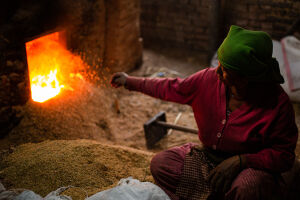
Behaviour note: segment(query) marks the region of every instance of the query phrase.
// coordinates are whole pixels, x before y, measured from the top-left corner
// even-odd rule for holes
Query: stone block
[[[204,5],[203,2],[207,0],[190,0],[189,2],[192,6],[199,7],[202,5]]]
[[[262,10],[268,11],[272,9],[272,6],[270,5],[261,5]]]
[[[9,77],[11,83],[14,84],[18,83],[23,81],[21,76],[19,74],[15,73],[10,73],[8,77]]]
[[[253,13],[249,13],[248,18],[251,20],[258,20],[259,14],[258,14],[254,12]]]
[[[245,20],[241,19],[236,21],[236,25],[243,26],[241,27],[246,27],[248,24],[248,20]]]
[[[273,28],[273,24],[271,23],[262,23],[261,26],[262,29],[265,30],[272,30]]]
[[[296,2],[293,3],[293,8],[296,10],[300,11],[300,1]]]
[[[276,31],[280,31],[284,32],[287,31],[288,26],[284,24],[279,23],[275,23],[273,26],[273,27]]]
[[[246,4],[239,3],[234,6],[232,6],[236,13],[237,12],[239,13],[248,12],[248,8]]]
[[[257,18],[257,19],[261,21],[265,21],[267,19],[266,15],[260,14],[262,15],[258,15]]]
[[[260,9],[261,8],[257,5],[250,5],[249,8],[249,13],[257,13]]]

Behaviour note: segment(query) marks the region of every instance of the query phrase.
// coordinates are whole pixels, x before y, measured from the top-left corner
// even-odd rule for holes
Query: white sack
[[[121,179],[117,186],[111,189],[106,190],[98,193],[84,200],[170,200],[170,199],[167,195],[162,189],[155,185],[149,182],[140,182],[139,180],[133,179],[130,177],[125,179]]]

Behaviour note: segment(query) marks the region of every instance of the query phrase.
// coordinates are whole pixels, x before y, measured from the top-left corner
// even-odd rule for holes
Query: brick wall
[[[227,31],[230,24],[234,24],[251,29],[256,30],[260,30],[268,32],[274,39],[281,39],[295,21],[296,19],[300,17],[300,1],[298,0],[247,0],[242,1],[236,0],[226,0],[224,8],[226,31]]]
[[[141,0],[142,15],[141,16],[141,30],[145,46],[149,46],[154,44],[158,44],[170,47],[176,47],[199,51],[205,53],[209,56],[218,46],[225,36],[231,24],[235,24],[247,28],[255,30],[262,30],[268,32],[274,39],[280,39],[285,33],[300,14],[300,1],[298,0],[207,0]]]
[[[141,15],[141,29],[145,47],[146,46],[150,46],[157,43],[164,46],[179,48],[184,48],[193,50],[197,50],[205,54],[209,53],[211,38],[211,21],[215,12],[212,12],[215,0],[163,0],[165,1],[157,0],[141,0],[141,6],[142,10]]]

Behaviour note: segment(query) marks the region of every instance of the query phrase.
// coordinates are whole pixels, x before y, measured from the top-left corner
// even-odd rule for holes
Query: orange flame
[[[74,55],[69,51],[66,48],[63,41],[61,36],[64,35],[60,32],[56,32],[51,34],[47,35],[26,43],[26,48],[28,65],[31,89],[31,94],[33,101],[42,103],[60,94],[63,89],[73,90],[72,87],[72,79],[76,78],[83,79],[83,77],[77,72],[84,69],[85,65],[79,56]]]

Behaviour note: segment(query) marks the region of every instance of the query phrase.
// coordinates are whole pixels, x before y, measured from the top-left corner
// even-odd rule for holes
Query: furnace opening
[[[26,50],[30,81],[31,95],[33,101],[42,103],[50,99],[54,98],[58,95],[65,90],[73,90],[74,84],[78,81],[84,79],[80,72],[84,70],[86,64],[82,60],[80,56],[72,54],[66,47],[66,42],[64,38],[64,32],[55,32],[39,38],[33,40],[26,43]]]

